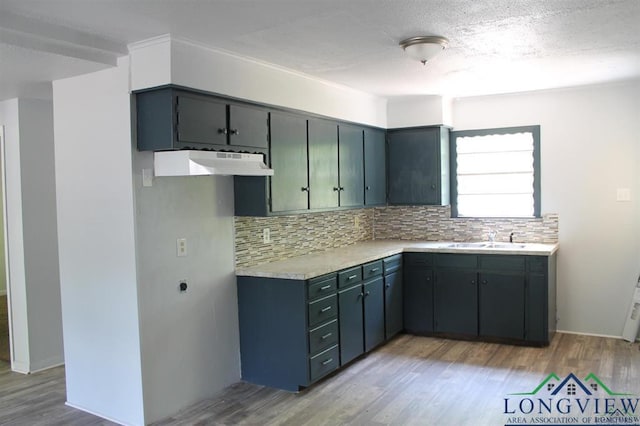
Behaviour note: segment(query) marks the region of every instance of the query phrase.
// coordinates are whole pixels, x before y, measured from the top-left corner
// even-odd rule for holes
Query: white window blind
[[[458,216],[477,217],[534,217],[534,141],[533,134],[529,132],[461,137],[456,138],[457,186],[457,202]]]

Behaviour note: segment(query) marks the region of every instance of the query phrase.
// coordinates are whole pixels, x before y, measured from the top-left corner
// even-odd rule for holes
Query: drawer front
[[[336,275],[332,275],[334,276],[327,277],[323,280],[313,282],[309,281],[307,291],[308,299],[309,301],[324,297],[335,293],[337,289],[337,284]]]
[[[356,267],[345,270],[338,273],[338,281],[339,289],[362,281],[362,271],[360,266]]]
[[[478,257],[480,269],[488,269],[506,271],[525,272],[525,257],[516,255],[480,255]]]
[[[540,273],[546,273],[548,266],[548,258],[541,256],[531,256],[527,258],[528,268],[529,272]]]
[[[336,345],[315,356],[310,359],[310,381],[313,382],[327,374],[337,369],[339,364],[339,346]]]
[[[332,320],[332,321],[314,329],[309,332],[309,353],[313,355],[327,348],[337,344],[339,333],[337,320]]]
[[[434,257],[433,253],[406,253],[404,256],[404,261],[405,265],[410,266],[421,266],[432,267],[434,264]]]
[[[383,259],[383,271],[385,275],[391,274],[401,268],[402,264],[402,254],[391,256]]]
[[[363,279],[366,279],[382,275],[382,262],[381,260],[373,262],[363,265],[362,269],[363,275]]]
[[[320,324],[328,320],[336,317],[338,312],[337,305],[337,295],[332,295],[308,304],[308,314],[309,328]]]
[[[436,257],[436,262],[437,266],[445,267],[466,268],[477,268],[477,255],[467,254],[438,254]]]

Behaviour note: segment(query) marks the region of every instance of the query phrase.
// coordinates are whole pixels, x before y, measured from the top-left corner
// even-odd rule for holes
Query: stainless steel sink
[[[447,245],[448,248],[481,248],[487,246],[488,243],[478,242],[471,242],[467,243],[455,243]]]
[[[486,248],[508,249],[520,249],[525,247],[526,245],[525,244],[507,243],[489,243],[484,246]]]

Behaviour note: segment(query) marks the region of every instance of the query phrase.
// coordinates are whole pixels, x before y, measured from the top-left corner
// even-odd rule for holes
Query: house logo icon
[[[526,392],[510,393],[504,400],[504,414],[508,417],[505,426],[539,424],[598,424],[603,426],[612,425],[640,425],[640,398],[631,393],[615,392],[598,377],[592,373],[581,379],[572,372],[563,378],[552,372],[540,382],[533,390]]]

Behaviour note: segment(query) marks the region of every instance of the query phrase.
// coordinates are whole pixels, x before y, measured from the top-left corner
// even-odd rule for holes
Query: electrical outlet
[[[185,238],[179,238],[176,240],[176,244],[177,256],[180,257],[186,257],[187,255],[187,239]]]
[[[270,229],[268,228],[264,228],[263,231],[262,235],[263,237],[263,243],[266,244],[270,244],[271,242],[271,238]]]
[[[616,192],[616,201],[620,202],[624,202],[632,200],[631,199],[631,192],[629,188],[618,188]]]

